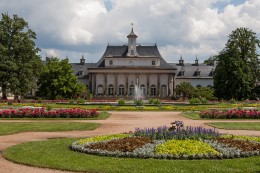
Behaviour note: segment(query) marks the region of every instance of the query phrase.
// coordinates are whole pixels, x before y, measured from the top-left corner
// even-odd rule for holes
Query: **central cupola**
[[[127,37],[128,39],[128,51],[127,56],[138,56],[136,48],[136,39],[138,36],[134,33],[133,28],[133,26],[131,32]]]

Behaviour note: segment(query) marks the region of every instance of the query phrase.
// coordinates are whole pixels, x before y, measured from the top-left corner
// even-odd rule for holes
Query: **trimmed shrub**
[[[118,100],[118,105],[122,106],[125,105],[125,100],[121,98]]]
[[[198,98],[191,98],[189,101],[190,104],[198,104],[202,101]]]
[[[162,102],[158,99],[154,99],[153,102],[154,105],[160,105],[161,103]]]
[[[85,99],[83,98],[78,98],[77,100],[77,104],[84,104],[85,103]]]
[[[70,99],[69,102],[69,104],[74,104],[74,99]]]
[[[153,104],[154,103],[154,99],[149,99],[149,104]]]
[[[144,104],[143,100],[139,99],[135,99],[134,102],[136,105],[137,106],[143,106]]]
[[[202,99],[201,97],[201,103],[205,104],[208,103],[207,99],[203,97]]]

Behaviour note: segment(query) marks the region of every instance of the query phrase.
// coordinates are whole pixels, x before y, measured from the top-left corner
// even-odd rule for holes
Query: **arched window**
[[[112,84],[111,83],[108,87],[108,95],[111,95],[109,96],[114,95],[114,88]]]
[[[143,96],[147,95],[145,93],[145,85],[142,84],[140,87],[140,94]]]
[[[150,95],[152,96],[156,96],[156,86],[154,85],[152,85],[150,91]]]
[[[134,93],[135,90],[134,85],[130,85],[129,90],[129,95],[132,96],[136,93]]]
[[[167,89],[166,85],[162,85],[161,88],[161,95],[162,97],[166,97],[167,95]]]
[[[119,85],[119,95],[122,96],[124,95],[124,85]]]
[[[103,89],[103,85],[99,84],[101,85],[98,85],[97,91],[97,95],[103,95],[103,91],[104,93]]]
[[[202,87],[201,85],[198,85],[196,86],[197,88]]]

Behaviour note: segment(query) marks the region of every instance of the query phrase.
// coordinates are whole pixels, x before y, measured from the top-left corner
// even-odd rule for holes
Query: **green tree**
[[[48,61],[46,65],[44,66],[43,71],[39,78],[38,83],[39,89],[38,87],[37,96],[43,97],[49,99],[54,99],[58,97],[67,98],[77,97],[78,96],[86,91],[86,87],[80,83],[78,82],[77,78],[73,73],[72,67],[69,63],[68,59],[60,60],[57,58],[53,58]]]
[[[0,21],[0,87],[2,87],[3,99],[6,99],[7,90],[16,95],[23,95],[36,87],[36,78],[40,75],[42,65],[40,57],[38,54],[39,49],[35,45],[36,34],[28,27],[28,23],[23,19],[14,14],[12,18],[7,14],[2,14],[2,18]]]
[[[229,99],[233,98],[239,100],[243,98],[246,99],[253,95],[253,91],[255,88],[260,76],[259,71],[258,58],[257,51],[257,47],[259,47],[260,42],[256,35],[252,30],[245,28],[238,28],[231,33],[224,49],[220,53],[217,57],[218,63],[214,72],[214,82],[215,96],[221,99]]]
[[[176,86],[176,94],[180,96],[183,96],[185,98],[191,98],[192,95],[194,91],[194,87],[188,82],[182,82]]]
[[[208,100],[212,100],[216,99],[214,96],[214,90],[213,88],[205,87],[199,87],[195,88],[193,93],[192,96],[193,97],[198,98],[203,97],[201,98],[206,98]]]
[[[214,65],[214,61],[217,61],[217,56],[211,56],[206,60],[204,62],[205,64],[210,65]]]

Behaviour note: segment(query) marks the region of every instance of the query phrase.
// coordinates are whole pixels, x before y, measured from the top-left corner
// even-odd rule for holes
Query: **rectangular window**
[[[134,55],[134,50],[131,50],[131,55]]]
[[[131,96],[135,95],[134,94],[134,88],[132,87],[130,87],[129,94]]]
[[[112,88],[108,88],[108,95],[113,95],[113,88],[111,87]]]
[[[152,65],[155,65],[155,61],[152,61]]]
[[[111,59],[109,62],[109,65],[113,65],[113,61]]]
[[[124,88],[119,88],[119,94],[120,96],[124,95]]]
[[[151,87],[151,91],[149,92],[151,92],[151,96],[156,96],[156,88],[155,87]]]

